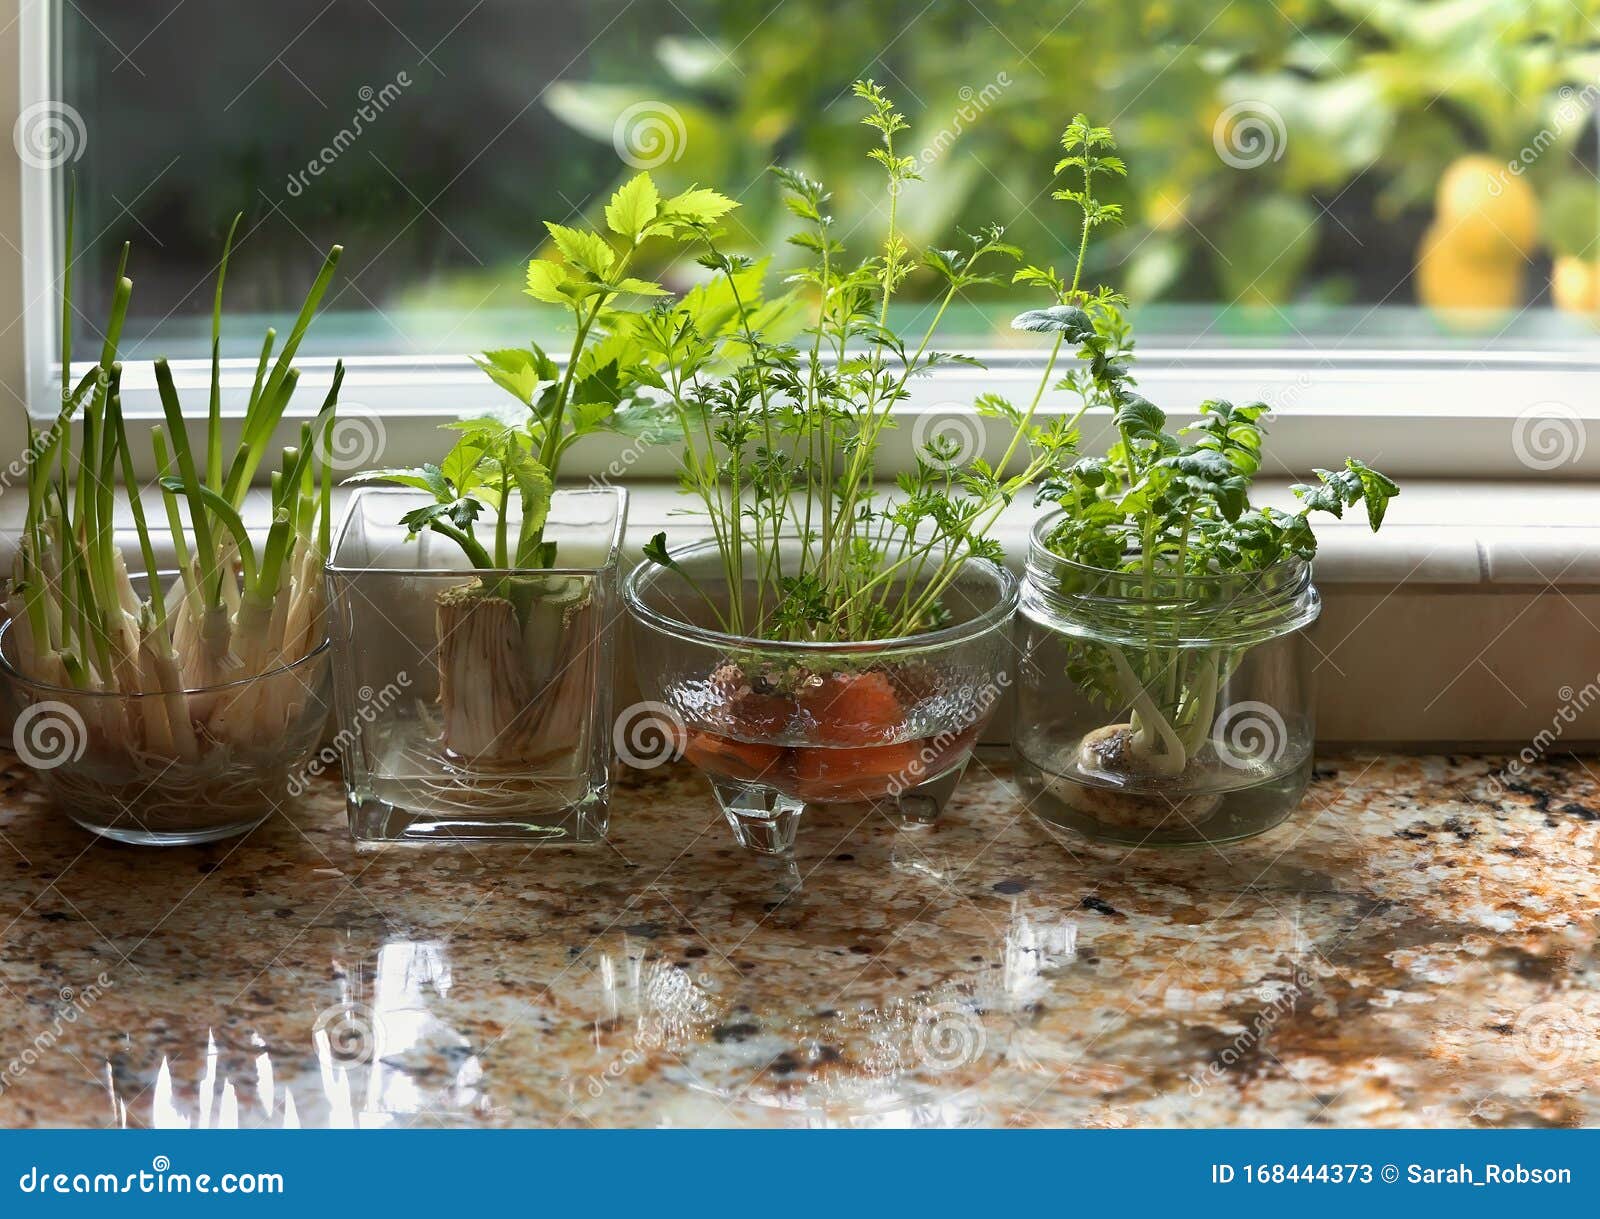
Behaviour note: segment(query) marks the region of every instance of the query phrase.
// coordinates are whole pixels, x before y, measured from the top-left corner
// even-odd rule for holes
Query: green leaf
[[[433,521],[445,520],[459,530],[469,529],[483,508],[480,502],[468,496],[457,499],[423,506],[406,513],[401,519],[412,537],[429,527]]]
[[[1041,268],[1029,266],[1013,272],[1012,283],[1044,287],[1050,290],[1053,295],[1060,296],[1066,291],[1066,286],[1053,268]]]
[[[403,515],[399,522],[407,528],[409,537],[413,537],[424,529],[428,528],[432,521],[443,517],[447,509],[447,504],[436,503],[417,508]]]
[[[485,352],[481,357],[474,357],[474,363],[497,385],[509,393],[524,405],[530,405],[538,387],[542,382],[555,379],[555,368],[542,353],[523,349],[503,349]]]
[[[439,466],[430,463],[414,468],[388,468],[365,471],[344,480],[345,485],[360,485],[368,483],[390,483],[407,486],[426,491],[439,500],[453,499],[453,493]]]
[[[460,436],[440,464],[440,470],[458,495],[464,495],[481,483],[480,471],[486,457],[491,449],[492,441],[483,431],[473,431]]]
[[[444,506],[451,521],[459,529],[468,529],[481,513],[483,506],[476,498],[464,496]]]
[[[582,434],[598,430],[616,411],[616,404],[611,402],[579,402],[568,405],[567,416],[574,433]]]
[[[979,394],[974,400],[974,408],[980,416],[1006,419],[1015,424],[1020,423],[1022,416],[1021,410],[1001,395],[991,392]]]
[[[665,296],[670,294],[659,284],[654,282],[632,277],[627,277],[610,286],[612,290],[619,293],[648,296]]]
[[[527,266],[525,293],[536,300],[565,305],[570,304],[570,298],[560,290],[567,281],[567,271],[562,265],[545,259],[532,259]]]
[[[710,188],[693,187],[668,199],[660,208],[660,218],[664,221],[685,221],[697,224],[710,224],[739,206],[737,202]]]
[[[602,404],[609,409],[614,409],[621,401],[621,371],[615,360],[609,360],[576,379],[569,396],[572,402],[588,404]]]
[[[671,556],[667,550],[665,532],[658,532],[643,546],[643,555],[647,560],[676,571],[681,571],[678,564]]]
[[[615,256],[609,244],[598,234],[575,229],[546,220],[545,225],[553,241],[569,263],[600,276],[606,275],[614,264]]]
[[[1220,482],[1233,476],[1234,472],[1232,465],[1223,455],[1211,450],[1199,450],[1163,458],[1158,464],[1163,467],[1175,469],[1188,476],[1214,482]]]
[[[1013,329],[1035,332],[1063,332],[1076,343],[1095,334],[1092,322],[1084,310],[1073,306],[1057,305],[1044,309],[1027,311],[1016,316],[1011,323]]]
[[[618,189],[605,207],[606,220],[612,231],[636,244],[659,213],[660,195],[648,172],[642,172]]]
[[[1338,476],[1324,470],[1315,470],[1316,475],[1323,481],[1319,484],[1292,484],[1291,491],[1305,506],[1305,511],[1325,511],[1342,520],[1344,506],[1347,501],[1346,495],[1342,493],[1337,481]]]
[[[1113,420],[1116,427],[1134,438],[1149,440],[1159,438],[1165,423],[1165,414],[1157,407],[1138,394],[1127,394],[1119,402]]]
[[[506,454],[505,459],[518,488],[521,502],[522,517],[520,531],[523,537],[541,532],[547,520],[555,485],[547,468],[529,453],[517,447]]]
[[[1347,458],[1346,468],[1358,477],[1361,485],[1370,527],[1374,532],[1378,531],[1384,518],[1389,501],[1400,493],[1400,487],[1389,478],[1355,458]]]

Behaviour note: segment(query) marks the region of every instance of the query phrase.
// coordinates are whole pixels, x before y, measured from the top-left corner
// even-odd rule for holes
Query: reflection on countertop
[[[695,775],[675,767],[622,780],[609,845],[589,848],[405,848],[359,853],[346,838],[340,790],[323,780],[304,804],[237,842],[161,852],[94,841],[48,811],[20,766],[0,773],[0,1124],[186,1127],[468,1125],[1574,1125],[1600,1122],[1600,785],[1580,760],[1539,763],[1503,792],[1492,759],[1339,756],[1322,761],[1307,806],[1288,824],[1252,842],[1180,852],[1112,851],[1056,836],[1024,813],[1003,763],[980,757],[942,825],[899,832],[866,807],[809,810],[796,863],[801,884],[735,850]]]

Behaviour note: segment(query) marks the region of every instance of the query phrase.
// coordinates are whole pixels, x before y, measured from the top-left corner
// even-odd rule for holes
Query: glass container
[[[408,489],[365,488],[352,495],[328,568],[338,750],[342,758],[351,833],[360,843],[482,841],[589,843],[605,837],[613,756],[611,717],[618,560],[627,507],[626,492],[613,488],[557,491],[542,536],[556,547],[556,566],[547,569],[475,570],[452,540],[428,531],[408,538],[402,515],[432,500]]]
[[[1304,632],[1321,610],[1309,563],[1296,557],[1257,572],[1205,576],[1146,575],[1132,555],[1127,570],[1098,569],[1062,559],[1045,545],[1061,518],[1059,512],[1043,518],[1033,529],[1019,615],[1021,647],[1013,750],[1023,798],[1035,816],[1093,839],[1133,845],[1195,845],[1249,838],[1283,821],[1300,803],[1312,773],[1314,734],[1311,650]]]
[[[329,649],[326,641],[305,656],[242,680],[175,691],[127,694],[61,687],[26,676],[18,667],[13,622],[0,629],[0,672],[12,745],[21,760],[34,770],[55,808],[87,830],[112,840],[141,845],[190,845],[222,839],[248,831],[302,792],[308,763],[327,722],[330,678]],[[130,579],[136,595],[144,597],[146,577]],[[189,722],[187,732],[174,731],[179,716]]]
[[[877,805],[904,829],[931,825],[948,804],[985,725],[1010,686],[1011,626],[1018,595],[1015,577],[987,560],[968,559],[942,595],[947,625],[918,636],[844,643],[776,642],[724,633],[716,625],[729,596],[718,549],[710,542],[673,552],[677,570],[646,562],[631,572],[623,593],[634,624],[634,652],[641,691],[680,734],[684,754],[706,777],[740,845],[760,854],[786,856],[793,848],[800,815],[806,805],[863,802]],[[796,566],[797,542],[780,546],[787,568]],[[754,584],[742,590],[749,604]]]

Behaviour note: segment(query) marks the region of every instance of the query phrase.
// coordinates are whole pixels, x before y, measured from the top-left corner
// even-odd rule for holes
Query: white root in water
[[[521,631],[513,604],[505,598],[492,596],[479,584],[460,585],[438,595],[436,616],[439,645],[440,704],[443,718],[443,744],[451,753],[475,763],[493,763],[518,759],[526,746],[518,726],[531,712],[535,688],[525,665]]]
[[[523,623],[513,602],[475,582],[446,590],[437,600],[436,618],[439,642],[440,705],[443,724],[443,745],[450,753],[477,766],[506,767],[579,746],[590,695],[577,689],[591,677],[593,648],[582,630],[574,629],[583,606],[573,601],[536,596]]]
[[[1165,823],[1175,828],[1187,822],[1197,825],[1214,814],[1223,800],[1219,793],[1187,792],[1179,779],[1149,765],[1137,744],[1137,731],[1131,723],[1107,725],[1086,735],[1073,752],[1074,766],[1064,769],[1129,787],[1128,791],[1057,779],[1052,785],[1055,794],[1076,810],[1109,825],[1132,828],[1154,828]]]
[[[1216,657],[1208,653],[1198,659],[1197,670],[1178,714],[1169,719],[1138,679],[1118,648],[1106,649],[1116,669],[1120,689],[1131,710],[1129,722],[1106,725],[1083,736],[1064,771],[1081,773],[1114,786],[1102,787],[1064,781],[1051,785],[1066,803],[1106,824],[1134,828],[1152,828],[1167,822],[1197,824],[1215,814],[1222,801],[1221,794],[1185,791],[1183,780],[1208,737],[1222,672]],[[1173,720],[1188,721],[1181,730]]]

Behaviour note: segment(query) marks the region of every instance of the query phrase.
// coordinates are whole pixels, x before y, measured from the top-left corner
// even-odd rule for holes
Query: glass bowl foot
[[[876,803],[880,809],[900,830],[919,830],[931,827],[938,821],[951,799],[964,773],[966,762],[964,757],[960,762],[918,785],[885,797]]]
[[[894,823],[898,829],[907,830],[924,829],[930,827],[937,821],[943,810],[943,803],[924,793],[905,793],[897,798],[891,798],[881,802],[880,807]]]
[[[805,803],[771,788],[712,779],[711,784],[718,803],[741,846],[759,855],[774,857],[788,857],[793,851],[799,819]]]

